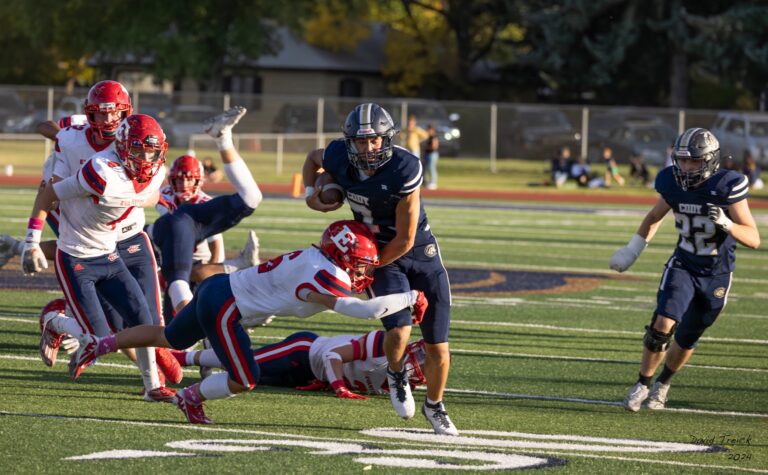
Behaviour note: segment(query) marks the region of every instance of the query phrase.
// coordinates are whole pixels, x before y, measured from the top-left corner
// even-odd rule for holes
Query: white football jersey
[[[76,180],[86,194],[75,198],[60,200],[61,211],[58,246],[65,252],[75,257],[84,258],[101,256],[114,251],[121,229],[125,227],[125,219],[129,217],[133,209],[142,205],[160,188],[165,177],[165,170],[162,166],[160,170],[147,184],[139,184],[128,178],[116,153],[112,149],[92,156],[70,180]]]
[[[312,247],[282,255],[253,267],[240,270],[230,275],[230,285],[242,318],[241,323],[245,326],[257,326],[270,316],[293,316],[305,318],[328,309],[323,305],[304,301],[298,297],[299,290],[307,289],[320,293],[342,297],[348,297],[352,295],[350,278],[347,273],[333,263],[316,248]]]
[[[102,145],[96,145],[91,138],[91,134],[87,133],[89,125],[76,125],[64,128],[58,132],[52,155],[54,158],[54,163],[53,174],[61,178],[66,178],[75,174],[90,157],[99,152],[103,152],[107,155],[108,150],[114,150],[114,142],[110,142]]]
[[[204,263],[210,263],[212,256],[211,244],[217,241],[221,241],[223,250],[223,235],[220,233],[212,236],[201,242],[196,245],[193,255],[193,261],[198,261]],[[173,190],[170,185],[165,184],[160,190],[161,200],[155,207],[160,216],[162,216],[172,211],[163,203],[172,203],[178,207],[179,204],[175,197]],[[195,204],[207,202],[213,198],[201,190],[199,190],[196,196],[185,204]]]
[[[360,349],[361,353],[360,359],[344,363],[342,367],[345,384],[350,390],[365,393],[381,394],[388,392],[387,376],[386,375],[387,359],[383,349],[384,334],[383,330],[374,330],[365,335]],[[352,341],[358,339],[360,335],[340,335],[331,337],[320,337],[315,340],[310,347],[309,354],[310,365],[316,378],[322,381],[329,381],[326,373],[322,355],[326,352],[348,344]]]

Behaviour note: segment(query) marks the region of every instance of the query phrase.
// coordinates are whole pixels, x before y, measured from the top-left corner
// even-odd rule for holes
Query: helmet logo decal
[[[350,229],[345,225],[344,225],[340,232],[336,234],[331,236],[332,240],[339,249],[343,252],[349,252],[349,246],[354,243],[353,235]]]

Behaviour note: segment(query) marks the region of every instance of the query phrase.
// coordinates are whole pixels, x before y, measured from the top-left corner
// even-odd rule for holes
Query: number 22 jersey
[[[736,242],[734,238],[713,223],[709,218],[709,206],[719,206],[728,216],[728,209],[731,205],[747,198],[748,192],[748,178],[741,173],[730,170],[720,170],[695,189],[683,190],[676,181],[673,173],[674,167],[670,166],[660,171],[655,182],[656,190],[672,209],[679,235],[676,249],[673,256],[682,266],[694,275],[715,275],[733,272],[735,265],[735,254]]]

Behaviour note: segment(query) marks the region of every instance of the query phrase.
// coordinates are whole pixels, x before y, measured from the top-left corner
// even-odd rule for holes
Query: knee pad
[[[645,333],[643,341],[645,347],[655,353],[665,351],[668,347],[677,325],[676,323],[668,334],[654,328],[654,325],[658,315],[654,314],[650,325],[645,326],[646,333]]]

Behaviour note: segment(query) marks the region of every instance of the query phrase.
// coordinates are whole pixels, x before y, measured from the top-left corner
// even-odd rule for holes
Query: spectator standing
[[[404,132],[404,140],[405,148],[412,154],[418,158],[421,158],[421,142],[428,138],[428,132],[418,126],[415,115],[410,114],[408,118],[407,128]]]
[[[761,177],[762,169],[756,162],[750,151],[745,151],[743,161],[742,172],[748,179],[750,188],[756,190],[760,190],[764,188],[764,183]]]
[[[223,175],[221,171],[217,169],[212,158],[210,157],[205,157],[203,161],[203,165],[204,175],[206,180],[212,183],[217,183],[221,181],[223,177]]]
[[[429,175],[429,179],[425,185],[427,189],[432,190],[437,189],[437,181],[438,177],[437,170],[437,163],[439,159],[439,141],[436,128],[430,123],[427,128],[428,137],[425,141],[423,163],[425,169]]]

